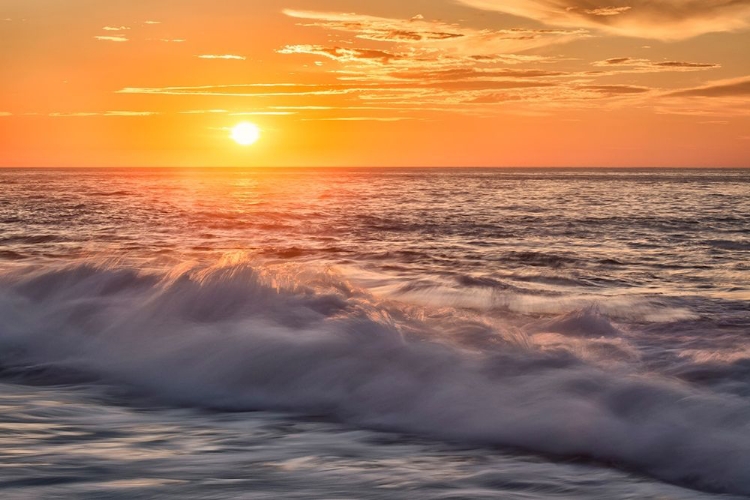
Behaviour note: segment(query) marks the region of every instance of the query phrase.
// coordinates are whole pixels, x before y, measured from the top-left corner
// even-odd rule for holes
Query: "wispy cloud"
[[[698,87],[669,91],[661,94],[655,107],[656,111],[660,113],[712,117],[750,117],[750,76],[714,81]]]
[[[288,116],[297,114],[296,112],[288,111],[247,111],[243,112],[238,112],[230,113],[230,116]]]
[[[615,69],[620,73],[624,72],[635,73],[670,72],[687,72],[709,70],[721,68],[721,64],[707,63],[702,63],[683,61],[653,61],[648,59],[628,57],[619,57],[594,62],[593,65],[602,68]]]
[[[283,12],[288,16],[307,21],[303,26],[322,28],[328,30],[352,34],[356,39],[403,44],[410,47],[404,50],[418,51],[424,54],[432,52],[434,57],[438,56],[437,51],[444,57],[457,56],[475,56],[505,54],[513,54],[528,49],[566,42],[588,36],[587,31],[578,29],[573,30],[561,29],[521,29],[485,30],[464,27],[439,21],[431,21],[419,16],[409,19],[398,19],[346,13],[287,10]]]
[[[267,110],[241,111],[236,111],[232,112],[224,109],[206,109],[202,110],[189,110],[178,112],[181,114],[227,114],[230,116],[287,116],[296,114],[296,111],[278,110],[273,109]]]
[[[12,113],[8,112],[0,112],[0,117],[8,117],[13,115]]]
[[[198,55],[197,57],[201,59],[209,59],[230,60],[246,60],[246,57],[238,55],[227,54],[217,55],[207,54],[205,55]]]
[[[396,19],[355,14],[285,10],[285,14],[293,18],[306,20],[305,26],[349,34],[357,44],[356,39],[385,44],[382,48],[363,47],[354,45],[289,45],[278,50],[280,54],[320,57],[340,63],[341,67],[332,70],[339,80],[377,86],[391,91],[391,95],[399,94],[408,88],[417,89],[424,95],[442,90],[457,92],[464,89],[473,91],[551,86],[552,84],[532,81],[539,78],[567,76],[565,72],[544,69],[511,69],[506,67],[526,64],[559,62],[562,58],[516,53],[532,49],[588,37],[586,30],[529,29],[481,30],[438,21],[431,21],[421,16],[408,19]],[[377,96],[370,86],[360,99],[389,99],[389,94]]]
[[[590,15],[597,16],[613,16],[622,14],[632,9],[632,6],[614,7],[601,7],[592,9],[588,9],[584,10],[585,13]]]
[[[57,118],[74,118],[97,117],[150,117],[166,114],[162,112],[150,111],[139,111],[116,110],[112,111],[89,111],[67,112],[53,112],[44,114],[36,113],[26,113],[27,116],[38,116],[42,115]],[[245,111],[231,111],[223,109],[186,110],[174,112],[174,114],[194,115],[211,114],[225,114],[229,116],[288,116],[297,114],[299,111],[291,110],[283,110],[270,108]],[[8,116],[12,116],[11,113],[0,112],[0,117]]]
[[[107,34],[97,36],[93,37],[98,40],[113,42],[126,42],[131,40],[130,35],[131,27],[123,25],[119,26],[106,26],[101,29]],[[187,41],[181,38],[155,38],[145,38],[146,41],[153,41],[169,43],[182,43]],[[148,21],[143,24],[160,24],[158,21]]]
[[[53,117],[92,117],[96,116],[113,117],[142,117],[159,115],[159,112],[147,111],[107,111],[103,112],[57,112],[49,113],[48,116]]]
[[[477,116],[496,116],[502,113],[542,116],[566,109],[614,109],[626,107],[692,114],[705,113],[708,106],[694,101],[712,94],[736,93],[743,89],[744,82],[723,82],[675,91],[658,88],[653,82],[673,88],[679,75],[649,78],[646,73],[673,73],[706,71],[721,68],[719,64],[678,59],[662,60],[637,57],[620,57],[591,61],[551,55],[550,46],[593,38],[589,31],[576,26],[547,29],[524,28],[482,29],[428,19],[423,16],[401,19],[342,13],[286,10],[285,14],[311,30],[324,30],[313,37],[314,42],[278,47],[277,52],[297,61],[306,73],[305,83],[290,82],[184,86],[124,87],[116,93],[183,97],[195,107],[195,97],[204,98],[206,109],[188,109],[177,113],[186,115],[223,114],[230,116],[298,116],[299,120],[332,121],[397,121],[430,117],[429,113],[458,113]],[[617,3],[598,5],[595,0],[588,1],[575,16],[601,19],[586,25],[590,28],[636,14],[640,4],[626,5]],[[199,59],[245,61],[243,54],[196,54]],[[730,108],[723,103],[709,115],[713,119]],[[510,4],[519,5],[534,1],[510,0]],[[237,106],[228,104],[227,98],[236,98]],[[322,67],[312,64],[326,62]]]
[[[275,84],[263,84],[253,83],[248,84],[213,85],[203,86],[150,87],[127,87],[115,92],[122,94],[135,94],[187,96],[222,96],[245,97],[269,97],[327,95],[341,95],[355,92],[362,90],[351,86],[336,85],[283,83]]]
[[[712,98],[735,97],[750,97],[750,76],[738,78],[716,81],[700,87],[672,92],[669,96],[688,97],[705,97]]]
[[[419,103],[422,107],[453,112],[459,107],[465,112],[472,113],[471,106],[483,105],[483,112],[489,112],[491,104],[585,101],[596,99],[622,99],[637,92],[633,89],[585,87],[585,82],[601,76],[561,71],[547,67],[523,67],[527,65],[552,64],[566,59],[518,52],[590,37],[586,30],[546,29],[525,29],[481,30],[438,21],[430,21],[421,16],[408,19],[395,19],[353,14],[286,10],[285,14],[293,18],[306,20],[304,26],[347,34],[352,38],[330,46],[306,44],[291,45],[278,49],[281,54],[323,58],[337,62],[339,67],[328,70],[341,82],[347,82],[353,86],[342,92],[370,105],[381,103],[396,106]],[[357,40],[383,44],[382,48],[359,46]]]
[[[180,111],[180,114],[222,114],[229,113],[229,111],[224,109],[201,109],[197,110],[190,110]]]
[[[745,28],[750,25],[750,0],[501,0],[457,0],[463,4],[483,10],[496,11],[533,19],[552,26],[591,28],[618,35],[669,40],[688,38],[706,33],[731,31]]]
[[[396,122],[417,119],[412,117],[373,117],[357,116],[355,117],[339,117],[317,118],[306,118],[301,121],[331,121],[354,122]]]
[[[647,87],[628,85],[584,85],[577,88],[586,91],[590,91],[609,96],[639,94],[645,93],[651,91],[651,89]]]
[[[420,42],[461,38],[465,36],[456,26],[440,22],[426,22],[421,15],[409,20],[394,19],[348,13],[306,11],[287,9],[283,11],[287,16],[310,21],[306,26],[315,26],[345,32],[356,33],[358,38],[377,41],[400,42]]]
[[[328,47],[317,45],[289,45],[277,51],[282,54],[300,54],[317,55],[341,62],[362,62],[385,63],[392,61],[402,56],[385,51],[369,49],[363,49],[343,47]]]
[[[149,116],[153,116],[161,114],[160,112],[146,111],[110,111],[104,114],[107,116],[113,116],[134,117]]]
[[[676,109],[676,94],[668,105],[668,91],[629,80],[612,81],[618,76],[632,74],[694,72],[720,69],[721,64],[676,59],[658,60],[635,57],[615,57],[588,63],[559,57],[541,56],[528,51],[552,45],[592,38],[585,28],[634,35],[641,29],[656,30],[652,38],[670,38],[670,30],[681,31],[677,38],[691,36],[691,22],[707,18],[725,20],[731,3],[742,9],[750,0],[721,0],[725,5],[667,0],[599,3],[595,0],[458,0],[466,4],[532,18],[561,28],[543,29],[515,28],[484,30],[424,18],[396,19],[348,13],[284,10],[286,15],[299,20],[302,26],[325,30],[336,43],[288,45],[277,50],[282,54],[330,61],[319,70],[341,83],[313,92],[342,94],[347,102],[336,109],[352,109],[357,104],[406,109],[410,105],[432,110],[480,114],[506,112],[510,107],[524,113],[545,113],[564,108],[625,107],[651,108],[660,112],[665,108]],[[685,90],[683,97],[744,91],[744,83],[730,82],[718,86]],[[708,31],[729,29],[729,25],[714,23]],[[553,64],[566,62],[566,70],[560,70]],[[717,107],[716,114],[726,112],[729,107]],[[583,65],[593,65],[596,70],[586,70]]]
[[[125,42],[129,41],[129,39],[123,36],[94,36],[94,38],[101,41],[116,42]]]

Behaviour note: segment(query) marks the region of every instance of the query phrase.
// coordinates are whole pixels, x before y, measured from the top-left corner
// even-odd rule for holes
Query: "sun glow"
[[[231,132],[231,138],[238,144],[244,146],[249,146],[255,144],[260,138],[260,130],[258,126],[252,123],[247,122],[243,122],[234,127]]]

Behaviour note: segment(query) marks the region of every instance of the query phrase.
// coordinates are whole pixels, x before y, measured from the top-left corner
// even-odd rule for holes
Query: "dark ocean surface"
[[[12,498],[603,499],[689,499],[750,497],[750,170],[319,169],[66,170],[0,170],[0,498]]]

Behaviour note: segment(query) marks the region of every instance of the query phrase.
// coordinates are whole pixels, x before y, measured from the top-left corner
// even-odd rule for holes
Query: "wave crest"
[[[27,270],[0,279],[0,366],[15,376],[42,368],[92,374],[108,383],[136,387],[167,402],[231,410],[281,410],[322,415],[356,425],[482,445],[503,446],[568,457],[582,457],[638,469],[665,480],[714,491],[750,494],[750,405],[739,398],[702,391],[653,374],[640,374],[632,368],[601,369],[566,350],[538,350],[526,335],[470,313],[446,307],[418,307],[382,300],[352,285],[333,271],[287,265],[271,266],[234,259],[209,267],[187,267],[164,272],[144,272],[122,265],[80,265],[59,269]],[[582,341],[589,337],[617,337],[619,330],[598,313],[583,311],[546,323],[544,331],[573,336]]]

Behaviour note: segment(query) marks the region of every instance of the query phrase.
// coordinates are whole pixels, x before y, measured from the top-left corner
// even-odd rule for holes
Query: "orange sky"
[[[1,0],[0,11],[0,166],[392,166],[750,166],[750,0],[88,0]],[[258,124],[264,135],[255,146],[241,147],[231,141],[229,129],[244,120]]]

